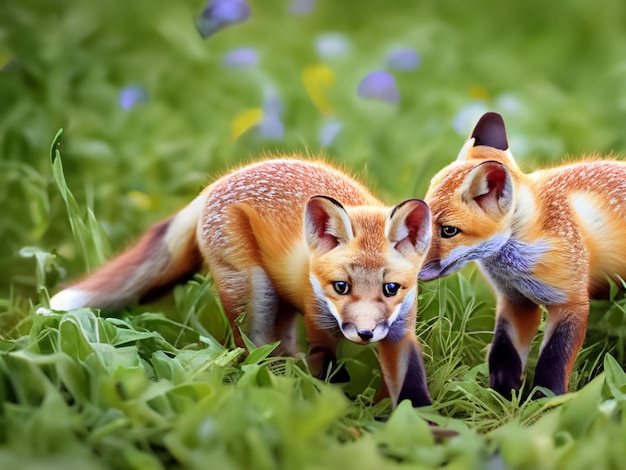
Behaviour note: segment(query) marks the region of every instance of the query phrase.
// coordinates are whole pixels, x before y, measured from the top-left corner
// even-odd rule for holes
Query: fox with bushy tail
[[[325,163],[294,159],[264,160],[241,168],[212,183],[191,203],[171,218],[150,228],[136,244],[91,274],[55,295],[51,300],[51,309],[65,310],[84,306],[107,309],[119,308],[166,288],[200,269],[203,261],[208,265],[224,309],[232,325],[236,343],[243,347],[238,322],[244,317],[244,327],[251,340],[258,345],[280,340],[282,354],[296,354],[296,312],[303,313],[309,349],[308,361],[313,372],[322,378],[335,361],[337,341],[342,337],[359,344],[378,343],[378,353],[385,386],[394,405],[407,398],[415,407],[430,404],[421,352],[416,336],[417,294],[417,274],[427,250],[431,235],[430,213],[427,205],[419,199],[409,199],[392,208],[385,207],[359,183]]]
[[[455,162],[443,169],[433,178],[425,199],[431,209],[433,224],[432,243],[420,274],[421,280],[432,280],[457,271],[471,261],[476,261],[494,289],[497,299],[495,332],[488,356],[491,387],[508,398],[520,387],[532,340],[537,333],[541,318],[540,304],[547,308],[546,326],[534,377],[534,385],[546,388],[557,394],[565,393],[576,356],[585,338],[590,299],[608,294],[610,278],[617,282],[626,277],[626,162],[593,158],[527,174],[520,170],[509,149],[507,134],[502,117],[495,113],[486,113],[478,122]]]

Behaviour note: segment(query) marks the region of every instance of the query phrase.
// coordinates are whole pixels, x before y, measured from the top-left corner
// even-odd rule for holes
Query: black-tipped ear
[[[470,137],[475,139],[474,146],[483,145],[498,149],[503,151],[509,149],[505,125],[502,117],[500,114],[493,112],[488,112],[481,117],[477,123]]]

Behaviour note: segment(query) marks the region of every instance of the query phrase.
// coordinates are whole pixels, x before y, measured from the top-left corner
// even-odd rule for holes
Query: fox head
[[[471,261],[484,258],[497,253],[510,236],[510,224],[515,202],[515,182],[520,172],[508,148],[508,141],[505,126],[501,116],[495,113],[486,113],[478,122],[459,154],[457,160],[439,172],[432,180],[425,199],[431,209],[433,228],[432,242],[419,276],[420,280],[432,280],[455,272]]]
[[[337,200],[324,196],[315,196],[309,200],[305,210],[305,235],[310,254],[310,281],[318,308],[318,323],[320,327],[331,331],[339,328],[344,337],[356,343],[364,344],[378,341],[386,338],[399,340],[409,328],[414,328],[417,297],[417,273],[429,245],[431,234],[430,212],[425,202],[417,199],[407,200],[390,210],[382,207],[345,207]]]

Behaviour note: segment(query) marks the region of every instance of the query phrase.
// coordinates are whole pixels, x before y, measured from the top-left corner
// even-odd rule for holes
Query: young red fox
[[[252,341],[258,345],[281,340],[282,353],[295,355],[295,312],[303,313],[309,347],[309,365],[321,377],[335,360],[336,344],[340,336],[359,344],[379,343],[378,353],[386,387],[394,404],[409,398],[415,407],[430,404],[421,354],[415,333],[417,300],[417,274],[431,238],[431,225],[429,208],[422,200],[410,199],[392,208],[385,207],[360,184],[326,164],[292,159],[264,161],[241,168],[211,184],[192,202],[173,217],[154,226],[134,246],[82,280],[57,294],[51,300],[52,309],[63,310],[84,306],[109,309],[121,307],[170,285],[199,269],[203,260],[208,264],[222,304],[233,327],[237,344],[243,346],[235,320],[245,313],[245,325]]]
[[[487,112],[479,121],[455,162],[445,168],[434,177],[425,199],[431,209],[433,224],[432,244],[419,276],[421,280],[432,280],[452,273],[475,259],[494,289],[497,298],[496,327],[488,357],[491,387],[506,397],[511,397],[511,390],[518,390],[532,339],[536,335],[541,317],[540,304],[546,305],[548,314],[544,337],[534,377],[534,385],[548,388],[556,394],[566,393],[573,363],[584,339],[589,308],[589,298],[605,295],[609,288],[608,278],[626,278],[626,162],[590,160],[526,174],[521,172],[509,150],[505,128],[501,115]]]

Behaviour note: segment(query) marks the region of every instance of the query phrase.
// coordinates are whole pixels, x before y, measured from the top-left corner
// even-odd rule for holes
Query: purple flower
[[[283,114],[284,106],[281,99],[274,86],[267,86],[264,91],[263,112],[267,114],[273,114],[279,116]]]
[[[357,94],[363,98],[382,100],[391,103],[398,103],[400,99],[399,91],[398,91],[394,77],[385,71],[379,70],[366,75],[359,84]]]
[[[342,56],[348,53],[350,49],[350,44],[346,36],[341,33],[325,33],[320,35],[316,38],[315,45],[316,51],[321,57],[328,58],[334,58]]]
[[[240,48],[232,51],[223,56],[222,62],[226,67],[235,68],[242,68],[251,67],[257,65],[258,61],[258,55],[256,51],[252,48]]]
[[[315,6],[315,0],[292,0],[289,9],[290,13],[294,15],[306,15],[310,14],[313,10]]]
[[[324,147],[329,147],[343,128],[343,123],[336,121],[327,121],[322,127],[320,131],[319,138],[320,144]]]
[[[148,101],[148,93],[142,86],[138,85],[131,85],[124,88],[120,91],[119,98],[119,102],[122,108],[127,111],[134,107],[137,103],[146,102]]]
[[[210,0],[206,5],[196,24],[198,30],[201,36],[205,39],[222,29],[230,25],[246,21],[250,16],[250,8],[245,0]]]
[[[283,104],[277,91],[273,85],[267,85],[264,90],[263,111],[263,116],[261,121],[258,125],[257,132],[260,137],[271,140],[278,140],[282,138],[284,134],[284,126],[281,119],[281,116],[283,112]]]
[[[257,128],[258,135],[266,139],[274,140],[278,140],[282,138],[284,134],[284,126],[278,113],[274,112],[268,112],[264,111],[263,117]]]
[[[413,49],[406,48],[392,50],[388,55],[387,60],[387,64],[389,68],[397,70],[408,71],[416,69],[420,63],[420,56]]]

